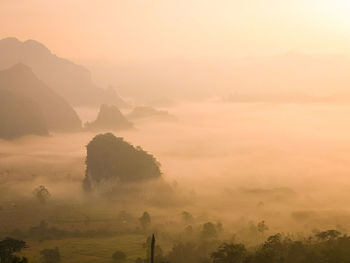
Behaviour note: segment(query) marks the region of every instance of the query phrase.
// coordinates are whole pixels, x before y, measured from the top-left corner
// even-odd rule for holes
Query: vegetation
[[[105,229],[95,229],[87,230],[83,231],[78,229],[74,230],[70,230],[54,227],[50,227],[46,221],[42,221],[36,226],[30,227],[27,231],[16,229],[11,232],[12,233],[7,233],[18,238],[29,239],[41,241],[50,240],[64,239],[69,238],[90,238],[94,237],[96,238],[116,236],[116,231],[109,231]]]
[[[151,218],[148,212],[144,212],[142,216],[139,219],[140,224],[142,228],[143,229],[145,230],[151,223]]]
[[[158,178],[161,176],[160,165],[155,158],[140,147],[135,147],[122,139],[110,133],[96,135],[91,142],[87,146],[86,169],[86,176],[83,185],[85,190],[89,191],[106,182],[110,185],[117,182],[135,182],[154,178]]]
[[[211,256],[213,260],[213,263],[242,263],[245,257],[247,252],[245,246],[241,244],[230,244],[224,243],[219,247],[217,251],[213,252]]]
[[[35,189],[33,193],[36,198],[37,198],[39,202],[43,204],[47,202],[47,201],[50,197],[51,195],[48,190],[45,186],[40,185],[39,187]]]
[[[119,251],[115,251],[117,252],[113,253],[112,257],[113,261],[117,263],[121,263],[125,261],[126,259],[126,254],[123,252],[118,250]]]
[[[302,263],[310,262],[323,263],[349,263],[350,238],[340,233],[340,228],[317,233],[309,227],[317,217],[319,222],[311,227],[329,227],[329,223],[342,224],[346,220],[324,209],[331,217],[322,216],[320,211],[310,211],[310,205],[294,206],[280,213],[279,209],[290,201],[292,205],[307,199],[298,196],[298,190],[276,186],[272,187],[260,188],[252,184],[247,188],[232,187],[224,185],[222,199],[213,198],[212,192],[201,193],[192,179],[185,182],[169,184],[165,187],[158,185],[165,184],[163,180],[149,180],[161,177],[160,165],[154,157],[139,147],[134,146],[110,133],[97,135],[87,146],[86,168],[84,187],[87,191],[111,190],[119,195],[80,195],[79,188],[84,168],[82,163],[77,169],[66,166],[68,161],[72,167],[81,162],[81,155],[75,154],[76,159],[72,161],[72,156],[64,150],[37,163],[47,167],[56,162],[55,157],[64,154],[64,164],[48,169],[37,168],[38,174],[31,172],[31,151],[36,150],[36,159],[41,159],[46,152],[36,144],[34,146],[28,143],[28,149],[24,149],[19,146],[11,152],[12,147],[31,140],[31,137],[4,143],[1,164],[6,166],[0,173],[2,179],[0,215],[0,262],[26,262],[59,263],[87,262],[94,263],[122,262],[153,263]],[[103,105],[96,121],[89,127],[116,128],[126,119],[117,119],[123,115],[117,108]],[[200,165],[209,159],[207,155],[203,159],[197,155],[205,153],[205,148],[195,147],[182,155],[182,150],[167,152],[168,156],[174,156],[178,159],[193,157],[193,162]],[[306,233],[282,234],[272,234],[278,231],[288,231],[299,225],[298,231],[303,228],[314,231],[312,236],[305,238]],[[275,222],[279,220],[289,220],[287,227],[280,226],[267,225],[265,221],[261,221],[262,217]],[[25,164],[21,168],[24,172],[18,173],[15,159],[28,158],[29,165]],[[50,191],[43,185],[38,186],[31,196],[33,180],[36,186],[40,181],[50,185]],[[18,104],[12,103],[5,111],[9,109],[16,111]],[[34,137],[34,141],[46,140],[51,142],[51,138],[40,138]],[[212,173],[220,173],[219,166],[214,166]],[[55,200],[50,200],[51,190],[55,192]],[[218,202],[222,202],[215,210],[211,210]],[[22,109],[16,116],[27,113]],[[230,223],[224,227],[220,220]],[[150,233],[157,235],[157,244],[154,238]],[[132,198],[126,193],[131,193],[137,198]],[[230,205],[234,210],[228,210],[226,205]],[[17,184],[18,180],[23,180],[23,184]],[[206,178],[199,173],[197,177]],[[191,143],[185,147],[192,148]],[[28,109],[28,117],[32,113]],[[58,150],[53,146],[53,152]],[[208,168],[204,166],[199,171]]]
[[[281,234],[273,234],[261,243],[254,244],[235,242],[236,238],[231,238],[223,230],[222,223],[207,222],[199,226],[197,220],[193,219],[192,223],[196,226],[191,228],[191,234],[179,235],[174,230],[158,229],[148,225],[147,230],[156,230],[159,237],[154,249],[154,263],[307,263],[311,262],[340,263],[348,263],[350,259],[350,236],[344,235],[336,230],[330,230],[318,232],[311,236],[297,237]],[[144,231],[130,230],[125,234],[111,231],[99,232],[70,231],[51,227],[43,220],[39,225],[31,228],[25,232],[14,231],[13,235],[16,235],[16,239],[7,238],[0,242],[0,253],[2,257],[20,261],[0,261],[1,262],[27,262],[26,258],[35,263],[37,258],[42,262],[56,263],[61,262],[105,262],[106,255],[115,262],[140,263],[150,263],[152,244],[152,236],[148,236],[142,245],[141,241],[145,235]],[[125,211],[121,211],[116,218],[117,223],[123,225],[123,218],[133,221],[137,219]],[[150,215],[145,211],[139,219],[150,223]],[[256,237],[260,237],[259,226],[263,225],[262,221],[256,224]],[[31,245],[22,254],[22,249],[27,247],[25,242],[20,240],[26,240]],[[264,221],[264,232],[267,227]],[[185,224],[180,220],[178,224]],[[21,259],[20,255],[27,257]],[[63,252],[61,257],[61,247]]]
[[[8,237],[1,241],[0,242],[0,262],[3,263],[24,263],[28,262],[26,258],[21,258],[13,254],[20,252],[23,248],[27,247],[26,246],[26,244],[23,240],[18,240]]]
[[[146,258],[141,262],[163,262],[166,260],[163,254],[163,252],[162,248],[158,245],[155,244],[155,238],[153,234],[152,236],[148,236],[145,243],[144,242],[143,247],[146,251]],[[135,260],[138,261],[140,261],[140,259]]]
[[[203,225],[202,234],[203,238],[211,238],[217,236],[217,231],[215,226],[212,222],[208,222]]]
[[[194,243],[181,243],[175,244],[170,252],[165,256],[157,255],[155,262],[160,263],[170,262],[171,263],[308,263],[312,262],[339,263],[346,263],[350,262],[350,236],[342,235],[337,231],[333,230],[328,230],[300,240],[294,240],[287,236],[283,237],[280,233],[271,236],[264,242],[256,247],[247,247],[243,244],[237,243],[229,243],[225,242],[220,245],[215,240],[209,241],[205,241],[201,240]],[[135,262],[142,262],[139,258]],[[145,262],[149,262],[146,257]],[[149,239],[147,245],[149,245]]]
[[[187,212],[188,211],[183,211],[181,215],[184,222],[188,224],[192,223],[194,219],[191,213]]]
[[[211,254],[214,263],[231,263],[235,262],[244,263],[287,263],[291,262],[296,263],[324,262],[329,263],[335,262],[340,263],[345,263],[350,261],[350,236],[342,235],[337,231],[333,230],[321,232],[314,236],[301,240],[293,240],[288,237],[282,237],[281,233],[269,237],[266,242],[265,242],[256,249],[246,249],[243,244],[229,244],[225,243],[219,247],[219,249]]]
[[[58,247],[56,247],[52,249],[45,249],[41,251],[40,252],[40,253],[42,257],[42,263],[59,263],[61,262],[61,258],[60,253]]]

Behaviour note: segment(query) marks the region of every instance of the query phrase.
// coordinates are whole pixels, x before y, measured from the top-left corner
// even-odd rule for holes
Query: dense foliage
[[[312,237],[302,240],[293,240],[287,237],[284,238],[279,234],[271,236],[260,246],[256,249],[246,249],[243,244],[229,244],[225,243],[220,246],[217,251],[213,252],[211,256],[213,263],[308,263],[312,262],[335,263],[346,263],[350,262],[350,236],[344,235],[340,235],[340,233],[334,230],[328,230],[330,231],[321,232]]]
[[[160,165],[155,158],[140,147],[135,147],[121,138],[115,136],[111,133],[109,133],[96,135],[91,142],[87,146],[86,171],[86,176],[84,182],[84,190],[91,190],[94,184],[98,184],[106,181],[110,182],[111,180],[123,182],[141,181],[147,179],[157,178],[161,176]]]
[[[328,230],[301,240],[293,240],[288,237],[284,237],[280,234],[273,235],[267,238],[265,242],[256,247],[247,247],[243,244],[231,243],[231,242],[219,244],[217,239],[203,239],[196,242],[179,243],[174,245],[171,251],[165,256],[159,256],[155,263],[350,263],[350,236],[342,235],[337,230]],[[139,260],[136,262],[148,262],[147,258],[143,261]]]
[[[20,252],[23,248],[27,247],[25,242],[21,240],[18,240],[8,237],[0,241],[0,262],[3,263],[24,263],[28,262],[26,258],[21,258],[15,255],[15,253]]]
[[[118,252],[117,250],[114,254],[113,252],[112,259],[113,261],[117,263],[120,263],[125,261],[126,259],[126,254],[123,252],[118,250]]]
[[[40,203],[44,204],[49,199],[51,195],[48,190],[45,186],[40,185],[40,186],[35,189],[33,193],[36,198],[37,198]]]
[[[52,249],[45,249],[40,251],[40,254],[42,258],[42,263],[59,263],[61,262],[61,258],[60,253],[58,247],[56,247]]]

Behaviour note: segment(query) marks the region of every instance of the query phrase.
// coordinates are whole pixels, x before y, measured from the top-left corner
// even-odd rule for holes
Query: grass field
[[[138,218],[142,210],[133,212],[134,217],[131,224],[121,224],[118,220],[118,215],[120,211],[117,205],[112,205],[106,202],[105,205],[97,205],[95,202],[70,204],[66,202],[54,201],[44,205],[40,204],[34,198],[7,198],[3,192],[0,196],[0,228],[1,238],[8,236],[17,238],[11,231],[17,229],[25,235],[17,237],[26,242],[28,247],[21,251],[20,256],[24,256],[28,258],[30,263],[36,263],[41,262],[41,258],[40,251],[44,249],[51,249],[58,247],[60,252],[62,263],[95,263],[112,262],[112,254],[117,251],[123,251],[127,256],[127,263],[134,262],[138,257],[145,258],[146,254],[146,250],[143,246],[148,236],[151,232],[147,234],[140,230]],[[39,227],[42,221],[48,224],[48,231],[53,227],[61,231],[67,231],[68,236],[61,236],[53,235],[53,239],[45,237],[45,240],[39,241],[42,234],[34,235],[30,233],[30,229]],[[158,243],[165,252],[170,250],[173,244],[157,239]],[[92,231],[92,234],[82,237],[74,237],[75,230],[84,233]],[[156,219],[153,224],[157,225]],[[12,192],[10,196],[15,196]]]
[[[44,249],[58,247],[62,258],[62,262],[67,263],[77,263],[81,262],[88,263],[97,263],[112,262],[112,255],[115,251],[120,250],[127,254],[127,262],[134,262],[137,257],[145,258],[145,249],[143,248],[143,244],[146,240],[146,236],[138,234],[122,234],[114,237],[100,238],[68,238],[60,240],[51,240],[39,242],[40,241],[27,241],[28,248],[23,250],[21,254],[22,256],[26,256],[32,262],[40,262],[40,251]]]

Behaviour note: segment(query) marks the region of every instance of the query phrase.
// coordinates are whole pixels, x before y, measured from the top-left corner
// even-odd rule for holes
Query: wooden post
[[[154,263],[154,254],[155,240],[154,234],[152,235],[151,250],[151,263]]]

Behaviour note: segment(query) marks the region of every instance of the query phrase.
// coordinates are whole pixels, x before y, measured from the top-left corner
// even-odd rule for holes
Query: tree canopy
[[[117,137],[111,133],[104,134],[100,134],[94,137],[87,146],[86,169],[86,176],[84,182],[84,186],[85,190],[91,190],[94,184],[100,183],[106,180],[116,180],[122,182],[132,182],[155,178],[159,178],[161,176],[160,165],[153,155],[149,154],[140,147],[135,147],[122,139],[124,138]]]
[[[8,237],[4,239],[0,241],[0,262],[3,263],[9,263],[16,262],[23,263],[27,262],[26,258],[20,258],[13,254],[19,252],[26,247],[26,243],[22,240],[18,240]]]

